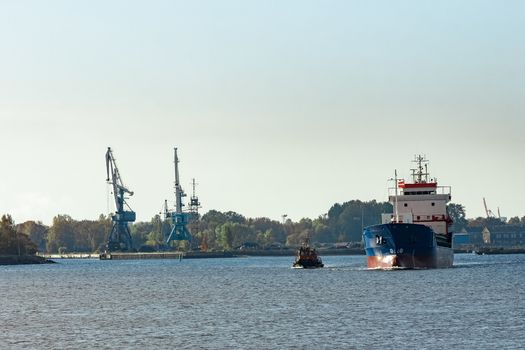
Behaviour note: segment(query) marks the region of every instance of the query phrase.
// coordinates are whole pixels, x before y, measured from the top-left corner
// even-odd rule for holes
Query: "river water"
[[[323,256],[326,268],[314,270],[291,269],[293,257],[260,257],[220,259],[154,260],[130,261],[62,260],[57,264],[26,266],[0,266],[0,349],[71,349],[90,348],[115,349],[448,349],[523,349],[525,342],[525,255],[479,255],[458,254],[453,269],[389,271],[366,270],[364,256]]]

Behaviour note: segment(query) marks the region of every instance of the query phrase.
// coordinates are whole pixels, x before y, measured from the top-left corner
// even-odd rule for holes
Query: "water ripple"
[[[1,287],[0,343],[11,349],[68,348],[140,349],[145,348],[174,349],[375,349],[379,347],[413,349],[469,348],[484,349],[519,349],[525,342],[525,304],[521,295],[525,261],[525,255],[485,256],[457,255],[454,268],[437,270],[381,271],[365,269],[363,256],[322,257],[328,268],[314,270],[292,269],[290,257],[192,260],[113,261],[72,260],[45,266],[0,266]]]

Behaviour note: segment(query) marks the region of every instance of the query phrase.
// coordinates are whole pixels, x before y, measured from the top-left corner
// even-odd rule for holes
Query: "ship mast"
[[[416,155],[414,160],[412,161],[417,164],[417,168],[411,169],[412,173],[413,181],[413,183],[428,183],[428,176],[429,174],[427,169],[428,161],[424,156],[420,155]],[[424,171],[423,168],[423,164],[424,166]]]
[[[397,169],[395,169],[395,175],[394,179],[395,183],[395,188],[394,213],[395,223],[397,223],[399,222],[398,211],[398,202],[397,204],[398,196],[398,184],[397,173]]]

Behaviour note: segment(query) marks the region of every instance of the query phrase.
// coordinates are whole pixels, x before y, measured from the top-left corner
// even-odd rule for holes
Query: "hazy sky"
[[[56,214],[68,214],[77,219],[94,219],[109,210],[104,157],[108,145],[112,147],[125,184],[136,193],[128,202],[140,220],[148,220],[161,209],[164,199],[174,200],[173,146],[179,148],[181,183],[189,194],[191,178],[196,177],[203,213],[211,209],[236,211],[246,216],[279,219],[284,213],[294,220],[322,215],[335,203],[354,199],[386,201],[388,180],[397,168],[401,177],[408,177],[414,155],[421,152],[430,159],[429,169],[442,185],[452,185],[453,202],[465,205],[468,217],[484,216],[483,196],[494,213],[499,206],[502,216],[525,216],[525,1],[247,1],[58,1],[0,0],[0,213],[11,213],[17,223],[32,219],[49,223]]]

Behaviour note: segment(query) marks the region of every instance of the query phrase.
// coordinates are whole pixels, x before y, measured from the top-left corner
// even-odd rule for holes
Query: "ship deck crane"
[[[165,201],[165,218],[171,220],[172,228],[166,240],[166,245],[169,246],[172,241],[179,241],[186,240],[191,243],[192,237],[187,227],[189,220],[189,214],[183,211],[183,205],[182,198],[186,196],[180,184],[178,165],[179,161],[177,154],[177,148],[174,148],[175,183],[175,210],[171,211],[168,210],[167,201]]]
[[[110,233],[108,237],[107,246],[108,251],[128,251],[132,249],[132,240],[129,227],[129,223],[135,221],[136,215],[134,211],[132,211],[126,201],[126,195],[132,196],[133,192],[124,185],[111,149],[109,146],[106,155],[107,183],[112,185],[116,211],[111,216],[113,224]]]

